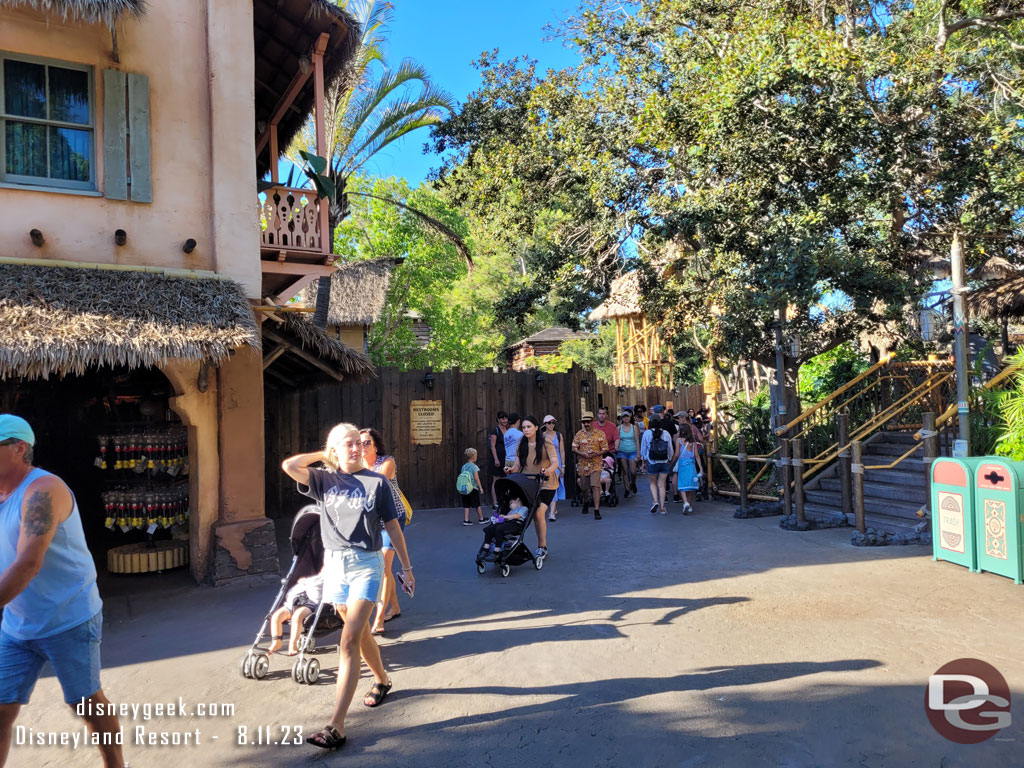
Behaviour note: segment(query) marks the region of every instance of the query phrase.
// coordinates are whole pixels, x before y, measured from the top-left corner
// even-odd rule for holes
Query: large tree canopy
[[[1024,190],[1021,92],[1024,50],[1024,8],[1009,0],[646,0],[630,4],[592,0],[560,32],[582,55],[579,67],[538,76],[529,62],[482,59],[484,83],[455,116],[434,130],[435,149],[450,152],[438,178],[451,199],[499,223],[511,248],[579,305],[598,301],[611,273],[631,266],[623,253],[649,265],[645,301],[678,338],[687,338],[697,325],[712,329],[711,345],[723,357],[770,358],[776,312],[785,311],[789,333],[800,333],[803,350],[794,365],[851,338],[859,329],[898,316],[929,279],[921,264],[948,251],[953,232],[966,234],[971,259],[998,249],[1016,261]]]

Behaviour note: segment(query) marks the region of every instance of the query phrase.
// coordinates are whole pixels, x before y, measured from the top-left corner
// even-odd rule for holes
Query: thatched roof
[[[290,390],[313,387],[323,384],[333,384],[352,379],[361,380],[375,376],[374,366],[365,354],[349,348],[341,342],[327,336],[325,332],[312,324],[306,317],[289,312],[271,314],[262,324],[264,383],[269,386],[282,386]]]
[[[971,291],[966,294],[967,307],[970,314],[988,317],[1024,318],[1024,275],[1018,275],[985,286]]]
[[[91,23],[102,22],[111,27],[121,15],[142,16],[146,11],[146,0],[0,0],[0,7],[28,7],[42,12],[60,15],[63,19]]]
[[[586,339],[590,339],[594,338],[593,334],[582,331],[574,331],[568,328],[562,327],[549,327],[517,342],[510,346],[511,350],[528,344],[549,343],[559,343],[570,340]]]
[[[1003,280],[1015,277],[1021,276],[1021,272],[1019,268],[1001,256],[995,255],[990,257],[981,265],[971,272],[971,279],[988,281],[995,280]]]
[[[634,271],[619,276],[612,282],[608,299],[589,314],[588,319],[592,321],[598,321],[643,314],[640,305],[641,290],[639,274]]]
[[[32,378],[81,373],[98,366],[150,367],[175,359],[219,361],[227,357],[233,349],[247,345],[258,349],[261,343],[251,307],[240,286],[227,280],[178,278],[149,273],[70,268],[0,265],[0,379],[21,376]]]
[[[349,13],[328,0],[254,0],[255,88],[255,115],[258,134],[262,129],[258,127],[268,124],[274,111],[299,69],[311,65],[309,55],[320,34],[327,32],[331,37],[323,58],[325,84],[328,88],[342,78],[358,46],[361,35],[360,25]],[[290,108],[278,126],[279,151],[284,152],[309,116],[314,106],[314,78],[309,77]],[[263,151],[258,159],[258,174],[261,178],[269,168],[269,155]]]
[[[400,261],[392,258],[381,258],[347,263],[337,268],[331,278],[331,294],[327,326],[368,326],[378,321],[384,308],[392,272]],[[303,291],[302,297],[305,304],[315,307],[317,284],[314,283]]]

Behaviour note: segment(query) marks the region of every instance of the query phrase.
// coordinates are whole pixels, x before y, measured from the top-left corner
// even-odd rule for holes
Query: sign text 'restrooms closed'
[[[440,445],[442,441],[442,404],[440,400],[435,401],[415,400],[410,403],[411,444],[416,445]]]

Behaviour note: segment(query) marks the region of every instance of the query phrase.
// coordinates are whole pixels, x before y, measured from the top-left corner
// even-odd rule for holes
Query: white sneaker
[[[690,504],[689,503],[685,503],[683,507],[682,513],[685,515],[692,513],[692,508]]]
[[[553,514],[549,514],[547,518],[547,520],[552,522],[556,520],[556,516]]]

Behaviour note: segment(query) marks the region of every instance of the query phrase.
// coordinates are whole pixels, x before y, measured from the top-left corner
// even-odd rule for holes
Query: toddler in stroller
[[[525,543],[525,536],[536,510],[535,503],[539,487],[539,480],[532,475],[512,474],[505,478],[498,478],[495,482],[495,488],[499,503],[499,511],[484,529],[484,542],[477,554],[475,560],[478,573],[484,573],[487,562],[494,562],[499,568],[503,576],[508,576],[511,566],[532,562],[538,571],[543,567],[544,557],[535,555]]]
[[[267,650],[271,653],[279,651],[283,644],[283,628],[285,621],[290,621],[290,634],[287,655],[292,656],[298,654],[298,644],[303,631],[305,619],[315,613],[322,599],[323,579],[321,574],[299,579],[286,593],[284,604],[271,615],[271,644]]]

